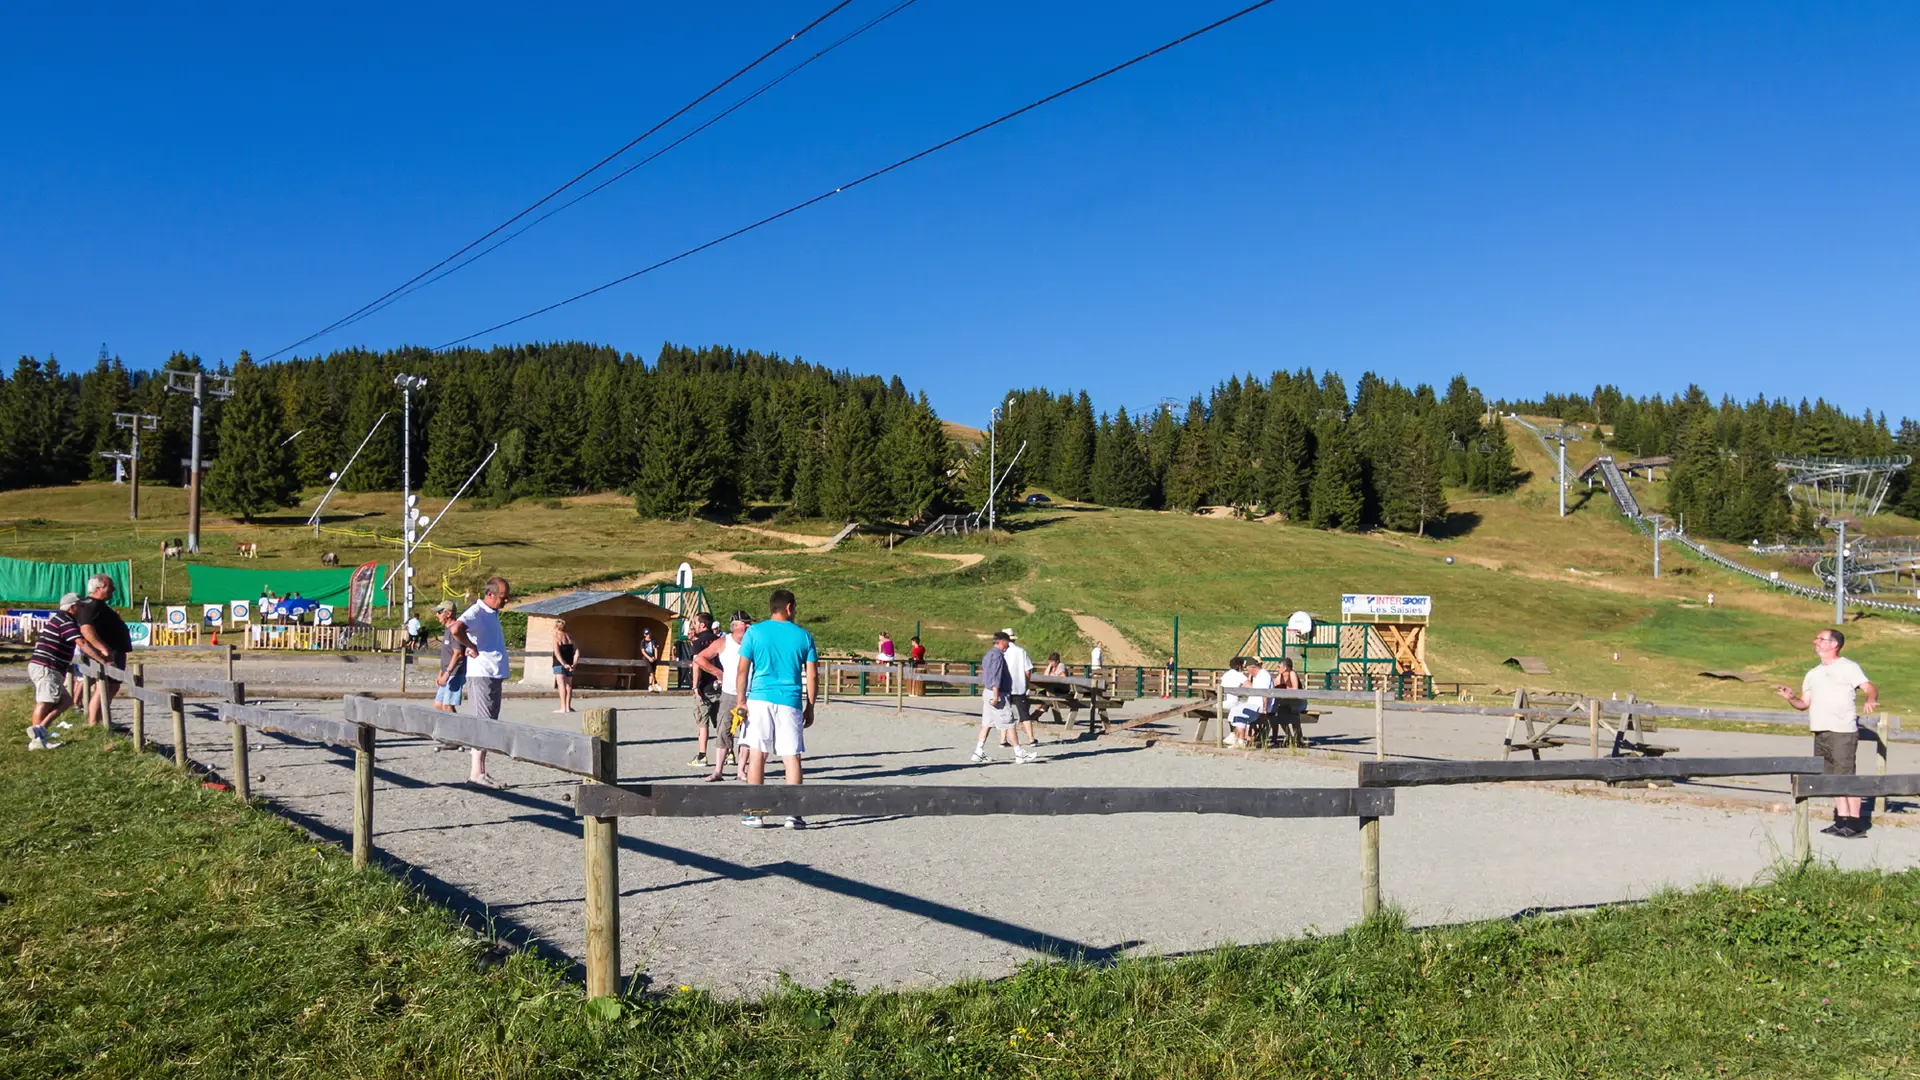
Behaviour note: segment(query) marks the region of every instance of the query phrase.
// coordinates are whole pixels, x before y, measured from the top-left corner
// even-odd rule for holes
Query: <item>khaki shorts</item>
[[[1856,773],[1856,759],[1859,736],[1858,731],[1842,732],[1819,731],[1814,733],[1814,754],[1824,760],[1826,773],[1850,775]]]
[[[33,689],[35,702],[43,704],[56,704],[65,699],[65,675],[41,664],[31,662],[26,666]]]

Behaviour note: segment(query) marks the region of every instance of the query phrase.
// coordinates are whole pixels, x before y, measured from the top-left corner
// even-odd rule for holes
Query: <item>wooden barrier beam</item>
[[[1183,716],[1199,710],[1218,707],[1219,701],[1214,697],[1201,697],[1188,700],[1178,705],[1160,710],[1141,717],[1130,719],[1123,723],[1109,726],[1108,730],[1109,734],[1130,729],[1159,721]]]
[[[441,742],[498,753],[515,760],[541,765],[578,775],[593,777],[601,751],[594,736],[443,711],[421,706],[382,701],[350,694],[343,699],[347,721],[384,730],[429,737]]]
[[[1159,788],[1107,787],[1069,788],[856,784],[729,786],[685,784],[618,785],[586,784],[580,790],[575,810],[583,816],[709,817],[752,812],[779,815],[932,815],[936,816],[1121,814],[1128,813],[1209,813],[1265,818],[1378,817],[1392,814],[1391,788]]]
[[[358,748],[361,725],[331,718],[232,703],[221,703],[218,714],[229,723],[261,731],[278,733],[309,741],[349,748]]]
[[[1796,799],[1819,797],[1863,797],[1920,796],[1920,773],[1871,775],[1829,774],[1797,775],[1793,777],[1793,793]]]
[[[586,989],[589,999],[618,994],[620,971],[618,838],[618,817],[610,813],[584,813],[583,830],[585,857],[585,897]],[[617,716],[613,708],[589,709],[583,719],[584,734],[593,739],[596,751],[592,774],[596,787],[617,784]]]
[[[1761,756],[1722,758],[1690,757],[1641,758],[1614,758],[1532,761],[1442,761],[1362,762],[1359,767],[1359,784],[1364,787],[1385,787],[1560,780],[1624,781],[1697,777],[1819,773],[1825,764],[1817,757]]]

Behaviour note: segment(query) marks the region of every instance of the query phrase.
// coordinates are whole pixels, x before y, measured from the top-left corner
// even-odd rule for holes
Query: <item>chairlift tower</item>
[[[203,408],[207,398],[222,400],[232,397],[232,377],[198,371],[168,370],[166,391],[191,395],[191,444],[189,464],[189,491],[187,549],[189,553],[199,553],[200,510],[203,464],[201,453],[201,433]]]
[[[150,432],[157,430],[159,417],[147,414],[116,412],[113,416],[116,427],[129,430],[131,434],[131,448],[126,457],[130,495],[130,520],[137,521],[139,506],[139,467],[141,434],[142,430]]]
[[[1580,438],[1577,430],[1563,424],[1552,430],[1543,430],[1539,433],[1545,439],[1556,442],[1558,446],[1557,457],[1558,515],[1563,518],[1567,516],[1566,499],[1570,476],[1566,461],[1566,444],[1570,441],[1576,441]]]
[[[1911,464],[1913,459],[1907,455],[1853,459],[1823,456],[1782,455],[1776,459],[1775,468],[1787,474],[1789,497],[1812,508],[1824,519],[1832,520],[1851,515],[1866,517],[1879,512],[1885,500],[1893,475]]]

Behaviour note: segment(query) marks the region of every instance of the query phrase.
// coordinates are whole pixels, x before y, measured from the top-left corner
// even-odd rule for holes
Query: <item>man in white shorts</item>
[[[990,760],[986,742],[993,732],[1013,733],[1016,717],[1012,702],[1013,680],[1005,655],[1012,642],[1009,632],[1002,630],[994,634],[991,646],[984,655],[980,667],[982,702],[982,717],[977,744],[970,760],[975,763],[984,763]],[[1015,734],[1015,760],[1019,763],[1020,755]]]
[[[750,627],[741,641],[734,690],[737,699],[747,702],[747,724],[739,743],[746,750],[745,782],[754,785],[763,784],[767,757],[776,754],[783,760],[787,785],[802,784],[803,729],[813,723],[818,671],[817,652],[812,635],[794,622],[796,603],[793,592],[779,588],[770,595],[770,620]],[[758,829],[765,825],[759,815],[747,813],[740,824]],[[787,828],[805,829],[805,820],[795,814],[785,819]]]
[[[28,734],[28,750],[43,750],[57,748],[62,744],[51,741],[50,725],[75,702],[64,683],[75,657],[76,650],[85,648],[80,629],[72,614],[80,599],[76,593],[67,593],[61,599],[55,611],[43,625],[36,638],[27,669],[33,692],[34,702]]]

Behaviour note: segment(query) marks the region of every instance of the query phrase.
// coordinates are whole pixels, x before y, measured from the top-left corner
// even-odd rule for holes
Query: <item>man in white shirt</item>
[[[1254,689],[1271,689],[1274,685],[1274,679],[1272,674],[1257,657],[1250,657],[1247,662],[1248,686]],[[1243,712],[1246,722],[1244,731],[1237,731],[1244,742],[1251,733],[1251,726],[1260,719],[1261,714],[1268,712],[1275,704],[1274,699],[1255,697],[1249,700],[1250,708]]]
[[[1103,663],[1103,647],[1097,640],[1091,649],[1090,666],[1090,671],[1100,671]]]
[[[1011,740],[1015,763],[1029,763],[1039,760],[1033,748],[1038,745],[1033,725],[1033,711],[1030,706],[1028,681],[1034,667],[1029,655],[1019,644],[1012,628],[1002,630],[1010,642],[1003,655],[1012,684],[1010,697],[1014,711],[1015,727],[1003,732],[1003,745]],[[1019,728],[1025,729],[1028,745],[1023,749],[1019,743]]]
[[[1856,752],[1859,739],[1855,692],[1865,690],[1865,710],[1870,714],[1878,710],[1878,690],[1855,661],[1839,656],[1846,640],[1839,630],[1828,628],[1818,632],[1813,643],[1820,663],[1805,675],[1799,695],[1786,686],[1776,686],[1776,693],[1797,710],[1807,712],[1816,755],[1825,760],[1825,773],[1852,774],[1856,771]],[[1834,823],[1821,832],[1843,838],[1862,837],[1867,830],[1859,797],[1837,796],[1834,801]]]
[[[466,688],[471,715],[487,719],[499,719],[502,688],[509,667],[504,636],[498,613],[505,605],[510,594],[510,584],[503,577],[494,577],[487,582],[483,596],[447,628],[468,659]],[[486,772],[486,751],[474,749],[469,782],[493,788],[502,786]]]

